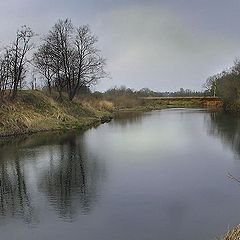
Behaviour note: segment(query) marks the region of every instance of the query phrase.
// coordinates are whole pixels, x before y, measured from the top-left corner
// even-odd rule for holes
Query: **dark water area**
[[[228,178],[228,173],[240,178],[240,118],[218,112],[196,109],[169,109],[147,113],[129,113],[121,114],[111,122],[83,132],[53,133],[44,133],[0,141],[0,240],[66,240],[82,239],[87,240],[150,240],[163,239],[186,240],[210,240],[222,234],[229,228],[240,223],[240,184]]]

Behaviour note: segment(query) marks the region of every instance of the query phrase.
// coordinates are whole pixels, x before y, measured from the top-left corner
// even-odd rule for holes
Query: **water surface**
[[[7,240],[55,240],[72,239],[97,240],[150,240],[163,239],[186,240],[210,240],[221,234],[229,227],[240,223],[240,185],[227,177],[228,172],[237,177],[240,173],[240,120],[236,117],[200,109],[171,109],[142,114],[138,113],[121,114],[112,122],[84,132],[54,133],[47,133],[21,137],[17,139],[8,139],[8,143],[0,142],[0,239]]]

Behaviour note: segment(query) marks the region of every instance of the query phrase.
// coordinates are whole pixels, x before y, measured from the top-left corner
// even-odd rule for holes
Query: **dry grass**
[[[224,237],[218,239],[221,240],[239,240],[240,238],[240,225],[236,226],[238,227],[233,228],[233,229],[228,231]]]
[[[213,97],[146,97],[148,98],[144,98],[146,102],[153,106],[154,105],[166,105],[170,106],[189,107],[205,107],[218,108],[223,106],[223,102],[219,98]]]
[[[48,96],[40,91],[21,91],[16,101],[12,102],[10,101],[1,105],[0,106],[0,136],[6,135],[19,134],[30,132],[76,128],[84,128],[87,126],[100,122],[111,115],[109,109],[112,109],[112,105],[107,102],[99,102],[99,107],[95,102],[95,106],[90,103],[85,103],[78,101],[70,102],[67,98],[60,102]]]
[[[114,104],[112,102],[105,100],[89,99],[83,99],[85,100],[81,101],[82,105],[83,105],[89,108],[93,108],[100,111],[106,111],[111,112],[115,110]]]
[[[125,95],[121,95],[123,96],[117,96],[109,100],[113,102],[115,107],[118,109],[123,109],[136,108],[140,107],[144,105],[144,100],[138,97]]]

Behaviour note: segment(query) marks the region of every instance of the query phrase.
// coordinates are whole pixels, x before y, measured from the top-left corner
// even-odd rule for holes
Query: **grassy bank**
[[[219,98],[211,97],[148,97],[144,98],[145,102],[150,106],[155,107],[161,106],[172,107],[177,107],[192,108],[201,107],[201,108],[205,107],[218,108],[222,107],[223,103],[222,102]]]
[[[21,134],[44,131],[74,129],[72,128],[83,129],[111,119],[114,108],[112,104],[106,101],[100,101],[97,103],[93,104],[82,101],[78,101],[70,102],[67,98],[62,100],[61,102],[51,97],[40,91],[21,91],[16,101],[12,102],[9,100],[3,100],[0,106],[0,136],[4,136]]]
[[[106,97],[107,100],[113,103],[116,108],[122,110],[146,111],[163,109],[164,108],[202,108],[206,107],[217,108],[221,108],[223,104],[223,103],[219,98],[211,97],[140,97],[128,95],[122,95],[120,96]]]
[[[48,96],[45,92],[39,91],[28,91],[20,91],[17,99],[13,102],[6,98],[1,102],[0,109],[0,136],[16,135],[29,133],[54,130],[83,129],[91,126],[100,124],[102,122],[107,121],[113,117],[114,112],[123,110],[126,111],[146,111],[157,110],[166,108],[181,107],[205,107],[208,105],[218,106],[219,101],[208,100],[201,98],[193,98],[189,99],[183,98],[166,98],[162,99],[158,98],[144,98],[128,96],[124,95],[111,98],[103,97],[97,97],[92,94],[79,98],[71,102],[64,96],[62,101],[57,100],[54,96]]]

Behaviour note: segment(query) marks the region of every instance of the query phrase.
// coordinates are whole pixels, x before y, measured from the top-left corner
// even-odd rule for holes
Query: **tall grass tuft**
[[[231,230],[228,231],[224,237],[218,239],[221,240],[240,240],[240,225],[237,226]]]

